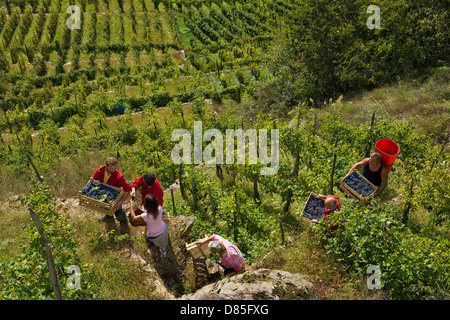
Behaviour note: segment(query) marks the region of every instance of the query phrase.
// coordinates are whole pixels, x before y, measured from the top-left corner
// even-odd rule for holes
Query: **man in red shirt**
[[[130,195],[133,197],[135,196],[136,189],[140,188],[141,197],[141,201],[142,205],[147,194],[153,194],[157,200],[159,205],[163,207],[163,191],[161,186],[159,182],[154,173],[147,172],[135,179],[134,179],[130,185],[131,189]],[[141,210],[144,208],[141,206]]]
[[[126,193],[124,197],[116,205],[114,214],[119,222],[122,224],[127,224],[127,220],[125,212],[122,207],[122,203],[127,197],[131,190],[129,185],[121,172],[117,168],[118,160],[113,157],[109,157],[106,161],[106,165],[100,167],[96,170],[92,176],[92,179],[119,188],[123,188]],[[106,214],[103,220],[113,219],[114,218]]]

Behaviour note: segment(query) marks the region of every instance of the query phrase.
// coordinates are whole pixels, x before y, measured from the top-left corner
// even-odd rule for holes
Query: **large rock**
[[[262,268],[254,271],[247,271],[237,275],[231,276],[197,290],[195,293],[182,296],[179,300],[279,300],[306,299],[314,286],[302,276],[298,274],[294,274],[280,270],[271,270]]]
[[[141,255],[134,250],[132,241],[125,249],[126,256],[134,263],[147,273],[149,284],[161,299],[171,300],[180,295],[177,290],[183,286],[184,277],[183,273],[189,260],[189,255],[185,248],[185,243],[190,240],[190,231],[195,221],[195,217],[183,216],[171,216],[167,222],[169,229],[169,244],[166,257],[162,258],[159,254],[153,259],[150,258],[150,254],[144,253]],[[139,226],[140,230],[145,227]]]

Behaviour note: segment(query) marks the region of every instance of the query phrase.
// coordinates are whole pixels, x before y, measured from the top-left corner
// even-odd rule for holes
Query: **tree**
[[[273,69],[285,72],[281,74],[293,86],[295,98],[300,100],[312,98],[319,101],[338,96],[345,92],[371,88],[392,81],[408,72],[436,66],[439,59],[448,61],[450,50],[445,44],[449,42],[449,32],[442,32],[442,26],[450,16],[443,1],[416,1],[412,2],[380,0],[377,3],[381,9],[381,29],[369,29],[365,23],[369,16],[366,11],[368,2],[360,0],[345,0],[338,2],[322,0],[306,0],[298,4],[298,8],[288,20],[287,29],[281,31],[280,49],[281,57],[276,61]]]

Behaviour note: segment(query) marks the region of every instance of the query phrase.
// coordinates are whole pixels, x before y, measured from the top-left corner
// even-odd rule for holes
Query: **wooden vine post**
[[[193,199],[193,205],[195,210],[198,210],[197,192],[196,186],[196,182],[195,178],[192,178],[191,183],[192,181],[192,187],[191,191]]]
[[[291,181],[293,184],[293,182],[295,178],[298,174],[300,157],[300,152],[299,147],[297,147],[295,159],[295,162],[293,171],[291,175]],[[286,202],[284,208],[284,213],[288,213],[290,205],[292,196],[293,196],[292,188],[290,187],[288,191]],[[297,130],[300,128],[300,107],[298,111]],[[274,129],[275,127],[275,121],[274,123]],[[284,235],[282,233],[283,237],[284,239]]]
[[[34,210],[30,208],[29,210],[32,219],[39,233],[45,244],[45,249],[47,264],[51,280],[54,293],[57,300],[62,300],[61,290],[56,272],[54,261],[51,249],[46,235],[42,224],[40,221],[38,216]]]
[[[170,189],[171,195],[171,197],[173,210],[172,214],[175,215],[176,215],[176,210],[174,196],[173,192],[173,188]]]
[[[239,213],[240,208],[239,207],[237,197],[237,192],[235,189],[234,193],[235,205],[235,210],[233,213],[233,238],[235,242],[238,242],[238,235],[239,233],[237,223],[238,223],[237,220]]]
[[[370,156],[370,152],[372,148],[373,141],[373,137],[369,137],[369,142],[366,149],[365,156],[366,158]],[[375,120],[375,111],[372,115],[370,127],[369,132],[372,136],[373,127]]]
[[[336,137],[334,149],[333,162],[331,175],[330,180],[330,194],[333,194],[333,183],[335,171],[336,160],[337,158],[337,153],[338,137]]]
[[[208,184],[208,191],[210,199],[210,203],[213,215],[213,225],[216,225],[216,220],[217,208],[215,204],[214,198],[213,197],[211,188],[210,183],[209,181]]]

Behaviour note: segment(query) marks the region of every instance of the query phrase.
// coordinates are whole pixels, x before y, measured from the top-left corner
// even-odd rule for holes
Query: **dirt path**
[[[115,220],[97,222],[105,235],[106,234],[113,238],[116,237],[124,236],[124,240],[117,246],[119,253],[122,257],[126,258],[143,270],[148,273],[146,282],[154,287],[155,292],[164,299],[173,299],[186,293],[186,290],[197,289],[209,283],[209,276],[205,261],[193,261],[185,247],[185,243],[191,241],[190,236],[190,231],[195,220],[195,217],[175,216],[171,216],[167,222],[169,229],[169,246],[167,250],[167,256],[163,259],[159,254],[154,258],[147,250],[147,246],[140,240],[138,244],[134,239],[144,238],[145,226],[134,227],[129,224],[122,226]],[[57,205],[62,212],[71,219],[76,220],[80,220],[89,216],[91,220],[95,220],[91,215],[95,215],[96,219],[101,218],[102,214],[98,213],[79,205],[78,199],[74,198],[70,198],[65,200],[57,199]],[[128,214],[129,209],[129,205],[124,204],[123,207]],[[195,283],[195,285],[185,285],[188,283]]]

